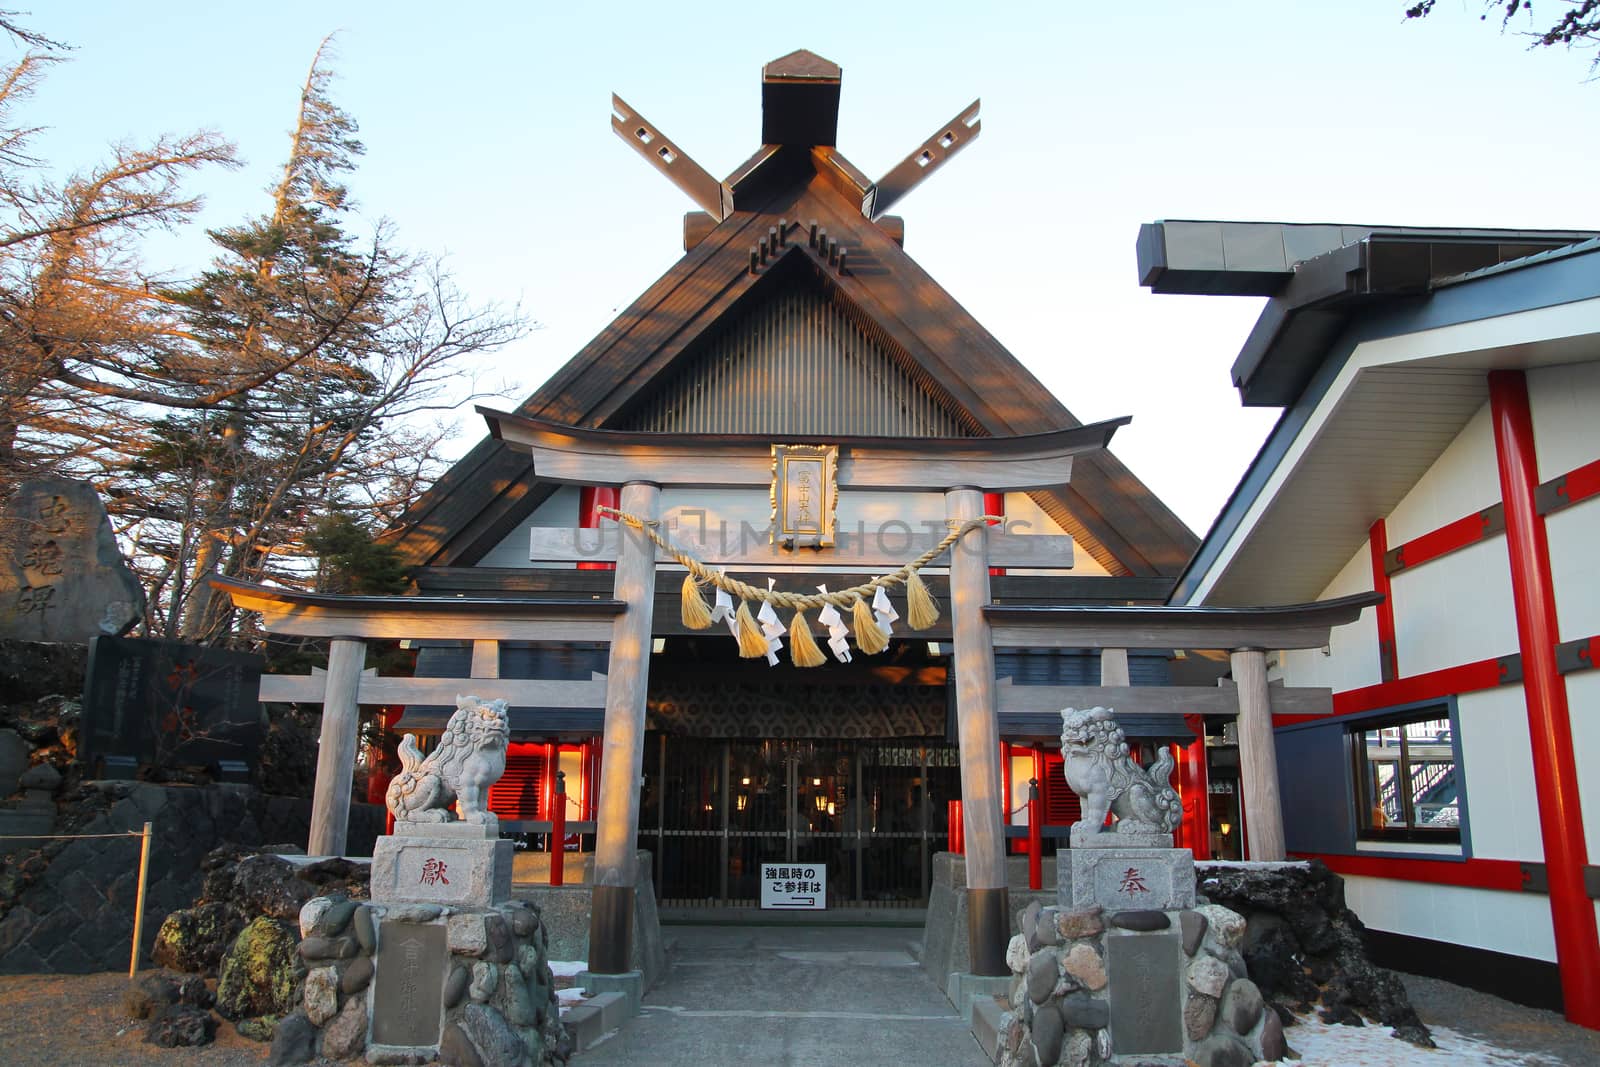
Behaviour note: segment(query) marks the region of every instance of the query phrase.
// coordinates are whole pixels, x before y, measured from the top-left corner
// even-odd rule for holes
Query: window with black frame
[[[1445,706],[1437,705],[1396,715],[1364,720],[1351,726],[1350,737],[1357,788],[1357,835],[1360,840],[1426,843],[1458,843],[1462,782],[1451,720]]]

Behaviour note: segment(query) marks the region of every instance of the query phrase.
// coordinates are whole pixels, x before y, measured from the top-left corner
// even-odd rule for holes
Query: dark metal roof
[[[1246,406],[1289,406],[1300,396],[1356,308],[1420,296],[1477,272],[1512,267],[1540,254],[1556,251],[1600,236],[1596,231],[1481,229],[1172,221],[1142,225],[1137,246],[1140,281],[1155,292],[1203,295],[1258,295],[1271,297],[1232,366],[1232,378]]]

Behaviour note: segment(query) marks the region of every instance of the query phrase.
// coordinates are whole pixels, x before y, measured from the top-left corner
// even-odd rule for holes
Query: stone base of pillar
[[[590,971],[596,974],[622,975],[631,972],[632,950],[632,936],[635,890],[632,886],[596,886],[591,890],[591,906],[588,962]]]
[[[625,1015],[630,1018],[640,1014],[642,997],[645,991],[644,974],[640,971],[630,971],[618,974],[599,974],[587,971],[578,973],[577,982],[585,993],[592,995],[609,992],[620,992],[627,1004]]]

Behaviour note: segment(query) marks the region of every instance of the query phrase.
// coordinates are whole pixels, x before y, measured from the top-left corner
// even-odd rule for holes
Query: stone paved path
[[[921,1067],[986,1067],[990,1063],[955,1010],[910,956],[908,945],[920,932],[914,929],[847,927],[671,927],[662,930],[671,945],[672,974],[645,998],[643,1014],[616,1035],[574,1059],[574,1067],[650,1064],[654,1067],[713,1067],[724,1064],[829,1065],[917,1064]]]

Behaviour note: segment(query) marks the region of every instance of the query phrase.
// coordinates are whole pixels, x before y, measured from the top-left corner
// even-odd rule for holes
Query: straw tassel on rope
[[[681,616],[683,624],[691,630],[703,630],[709,627],[713,621],[711,611],[699,589],[699,583],[692,571],[685,576],[681,591]]]
[[[852,613],[857,645],[861,652],[871,655],[884,651],[888,646],[888,638],[878,626],[869,603],[863,598],[857,597],[854,602]]]
[[[797,667],[807,668],[820,666],[826,662],[826,658],[816,642],[802,611],[796,611],[789,630],[791,658]]]
[[[908,576],[905,583],[907,598],[907,623],[914,630],[925,630],[931,627],[938,621],[940,614],[938,604],[917,572],[913,571]]]
[[[744,658],[761,658],[768,654],[769,647],[767,638],[750,610],[748,601],[741,601],[736,614],[737,637],[740,656]]]

